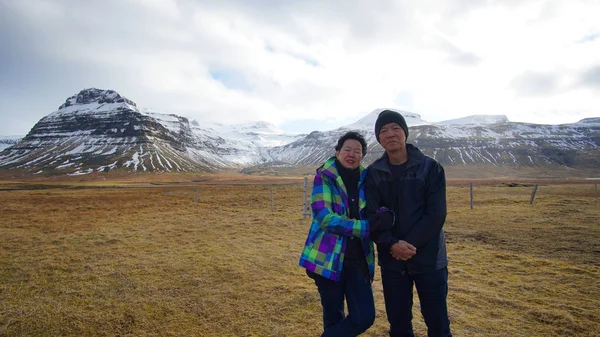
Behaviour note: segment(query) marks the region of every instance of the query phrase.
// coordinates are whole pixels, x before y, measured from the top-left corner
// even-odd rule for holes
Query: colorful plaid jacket
[[[299,265],[314,273],[335,281],[339,280],[342,269],[347,241],[350,236],[363,238],[363,249],[365,253],[371,279],[373,280],[375,267],[374,262],[374,245],[369,236],[369,222],[365,220],[348,219],[349,209],[347,193],[346,189],[335,165],[335,156],[325,162],[316,172],[313,188],[310,199],[313,219],[305,245],[299,261]],[[366,173],[364,167],[360,166],[361,175],[359,181],[359,209],[360,217],[363,218],[366,211],[366,202],[363,183]]]

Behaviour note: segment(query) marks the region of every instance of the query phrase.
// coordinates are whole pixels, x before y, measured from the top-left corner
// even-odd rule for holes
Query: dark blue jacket
[[[386,268],[392,268],[400,270],[406,270],[411,273],[420,273],[436,270],[447,266],[447,261],[445,238],[443,228],[447,212],[446,205],[446,186],[444,169],[437,161],[425,155],[417,148],[407,143],[408,159],[403,178],[397,181],[393,179],[387,153],[370,165],[365,182],[368,214],[373,217],[379,207],[386,207],[393,210],[396,215],[394,224],[391,230],[374,236],[377,246],[379,261],[379,265]],[[400,240],[407,241],[417,248],[417,254],[407,261],[399,261],[393,258],[389,252],[391,245]]]

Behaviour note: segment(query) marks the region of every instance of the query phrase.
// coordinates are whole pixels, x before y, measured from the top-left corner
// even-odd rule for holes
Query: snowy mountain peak
[[[303,136],[301,134],[289,133],[284,132],[271,123],[261,121],[245,124],[225,125],[217,123],[206,123],[201,125],[194,125],[192,128],[196,134],[207,133],[219,136],[237,143],[238,147],[247,149],[259,147],[265,148],[284,145],[292,142]]]
[[[484,125],[502,123],[508,123],[509,121],[506,115],[472,115],[465,117],[461,118],[442,121],[435,124],[450,125],[462,125],[475,124]]]
[[[373,111],[366,116],[362,118],[356,122],[345,127],[346,128],[364,130],[369,130],[373,129],[376,121],[380,113],[385,110],[389,110],[397,112],[401,114],[405,119],[409,127],[413,126],[422,125],[429,125],[430,123],[422,119],[419,114],[409,112],[401,110],[381,108]]]
[[[82,105],[94,103],[100,104],[111,103],[126,103],[136,108],[136,104],[128,99],[122,96],[114,90],[105,90],[94,88],[89,88],[80,91],[79,93],[68,98],[66,100],[59,108],[60,110],[76,105]]]
[[[243,130],[246,130],[251,132],[270,133],[282,133],[282,131],[278,129],[275,125],[264,121],[260,121],[246,125],[240,125],[239,128]]]

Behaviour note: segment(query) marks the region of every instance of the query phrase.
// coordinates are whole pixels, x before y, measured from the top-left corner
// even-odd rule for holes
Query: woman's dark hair
[[[349,131],[340,137],[335,148],[336,151],[341,151],[341,149],[343,145],[346,140],[351,139],[358,141],[361,145],[362,149],[362,153],[363,157],[366,156],[367,150],[367,144],[363,136],[359,133],[355,131]]]

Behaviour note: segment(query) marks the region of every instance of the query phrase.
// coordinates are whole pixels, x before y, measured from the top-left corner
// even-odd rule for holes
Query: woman
[[[367,330],[373,324],[375,317],[374,300],[371,285],[374,275],[374,247],[369,233],[371,229],[368,221],[363,219],[366,206],[363,183],[366,172],[361,162],[367,151],[365,139],[358,132],[349,132],[340,137],[335,148],[335,156],[329,159],[317,169],[311,196],[311,204],[313,220],[299,264],[306,269],[307,275],[314,280],[319,292],[323,309],[323,319],[324,331],[322,336],[356,336]],[[348,315],[344,317],[344,296],[348,306]],[[387,217],[390,224],[393,220],[392,215]]]

